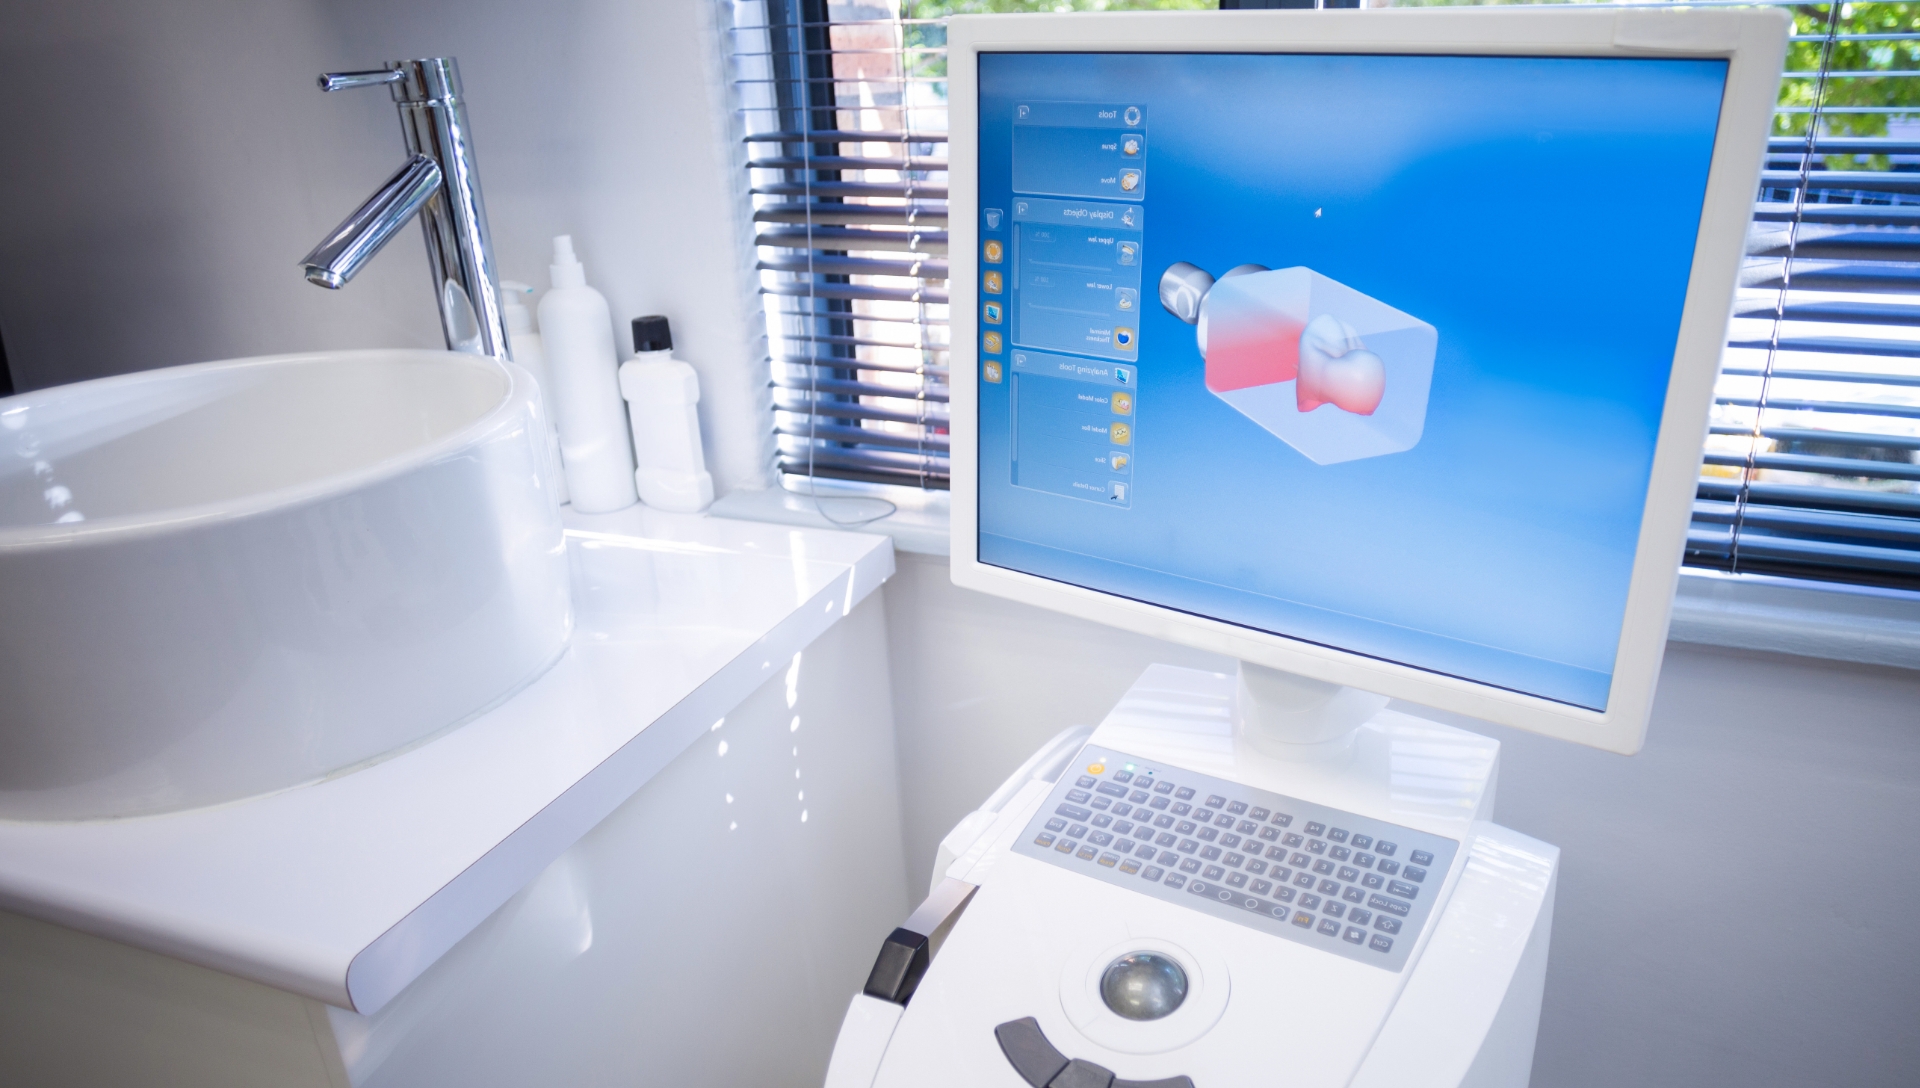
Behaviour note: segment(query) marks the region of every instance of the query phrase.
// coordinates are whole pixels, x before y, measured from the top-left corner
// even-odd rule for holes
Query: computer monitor
[[[955,583],[1231,656],[1247,663],[1630,754],[1641,746],[1660,664],[1712,395],[1789,25],[1777,11],[1558,8],[983,16],[950,23],[953,578]]]

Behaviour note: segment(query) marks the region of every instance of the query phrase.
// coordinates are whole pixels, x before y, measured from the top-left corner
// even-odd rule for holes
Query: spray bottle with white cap
[[[551,484],[554,489],[557,503],[566,504],[569,500],[561,458],[557,425],[553,413],[553,387],[546,366],[542,340],[534,325],[533,315],[522,302],[522,297],[533,294],[534,288],[520,281],[502,280],[499,284],[501,291],[503,320],[513,361],[533,374],[541,389],[546,408],[546,423],[549,433],[549,444],[554,472]]]
[[[538,313],[568,489],[574,509],[585,514],[618,510],[636,503],[633,450],[617,376],[618,361],[608,306],[602,294],[587,286],[583,267],[574,254],[570,235],[553,238],[552,288],[539,300]]]

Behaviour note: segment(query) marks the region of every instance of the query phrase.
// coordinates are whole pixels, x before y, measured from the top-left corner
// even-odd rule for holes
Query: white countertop
[[[0,907],[170,955],[363,1013],[378,1009],[893,572],[892,547],[885,537],[632,509],[610,515],[568,516],[576,614],[573,647],[551,670],[503,704],[410,750],[329,780],[211,808],[148,817],[68,823],[0,822]]]

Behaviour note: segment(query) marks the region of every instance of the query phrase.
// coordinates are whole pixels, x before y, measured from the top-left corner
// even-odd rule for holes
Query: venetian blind
[[[899,8],[849,0],[730,0],[728,41],[747,156],[760,285],[769,333],[779,470],[787,474],[934,488],[948,487],[946,110],[943,24],[903,18]]]

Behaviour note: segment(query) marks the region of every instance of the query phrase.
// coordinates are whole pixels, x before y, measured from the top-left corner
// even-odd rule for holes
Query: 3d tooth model
[[[1416,445],[1422,435],[1437,343],[1435,327],[1303,266],[1272,271],[1257,264],[1242,264],[1215,278],[1193,264],[1180,262],[1169,267],[1160,280],[1159,296],[1164,309],[1195,327],[1208,390],[1317,464],[1330,464],[1404,451]]]

